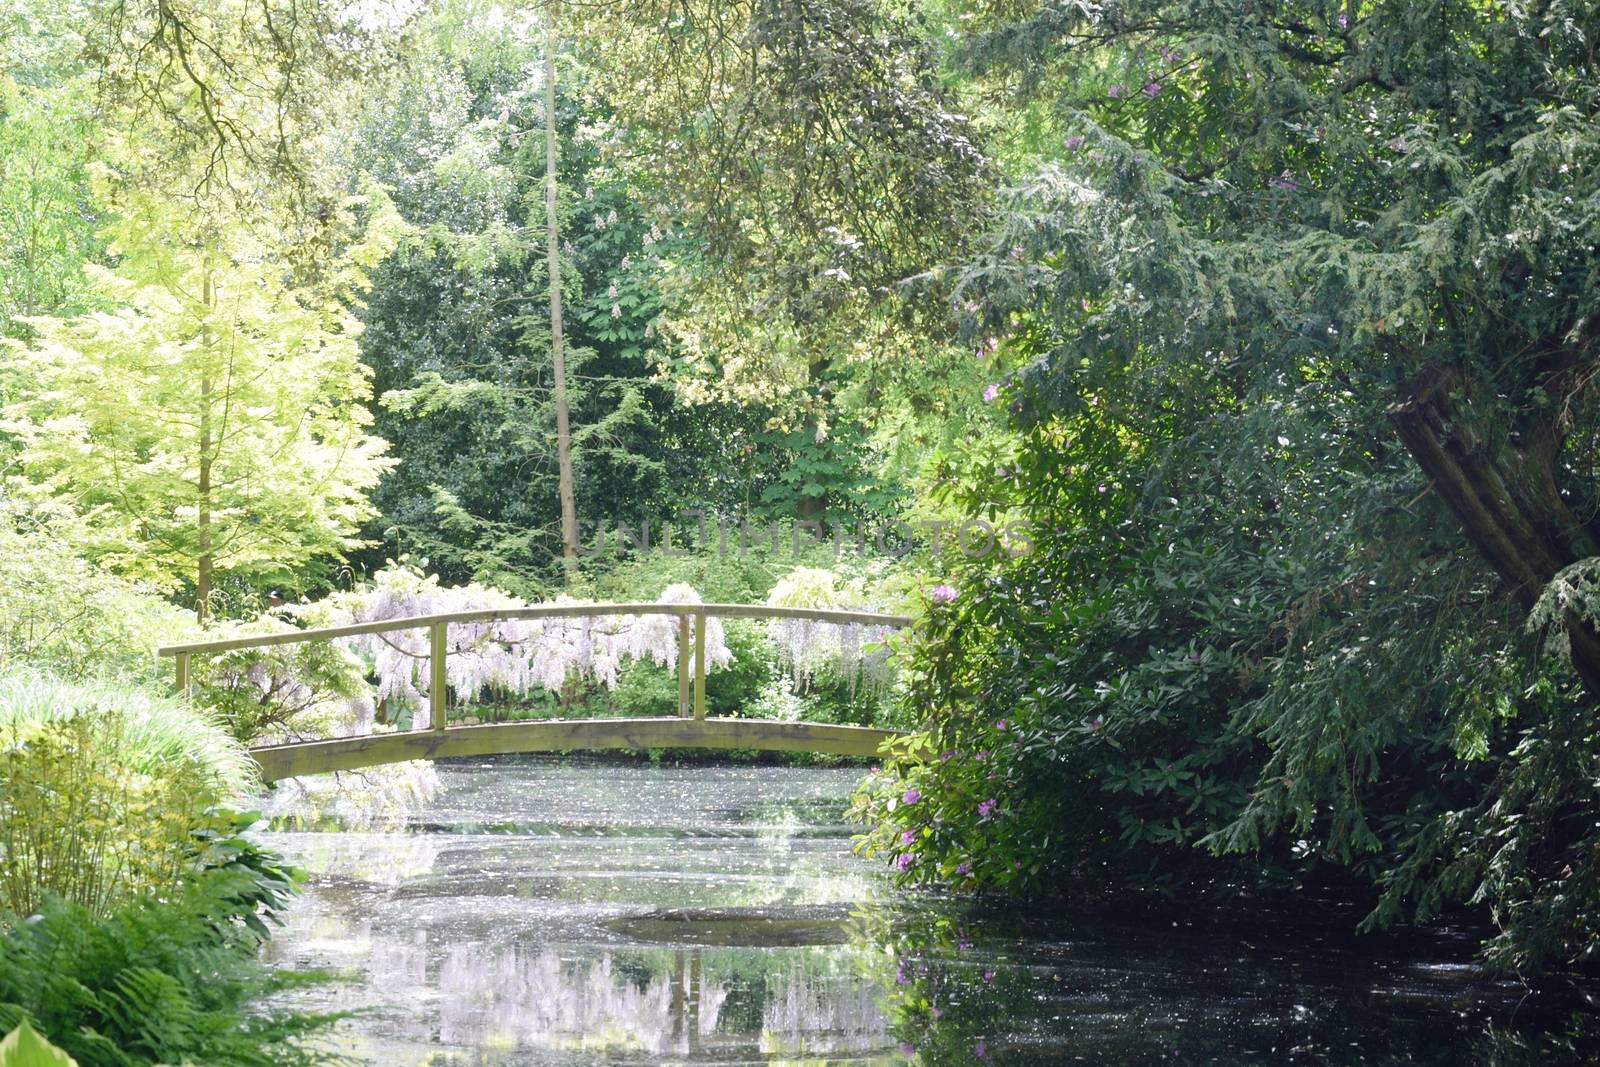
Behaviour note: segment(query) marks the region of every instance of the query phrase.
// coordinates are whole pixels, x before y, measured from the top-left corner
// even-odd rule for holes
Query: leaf
[[[0,1067],[76,1067],[76,1061],[37,1033],[28,1022],[25,1020],[0,1043]]]

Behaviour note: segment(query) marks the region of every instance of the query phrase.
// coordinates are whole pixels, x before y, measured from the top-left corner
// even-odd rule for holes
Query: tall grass
[[[8,666],[0,669],[0,736],[13,735],[24,727],[82,719],[94,726],[97,742],[105,753],[127,770],[154,776],[183,771],[200,774],[222,796],[236,796],[250,791],[257,783],[257,769],[244,746],[219,725],[208,712],[195,707],[182,697],[157,693],[143,687],[108,678],[67,681],[52,674],[26,667]]]

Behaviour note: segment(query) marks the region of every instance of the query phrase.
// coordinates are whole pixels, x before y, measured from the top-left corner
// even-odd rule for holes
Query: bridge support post
[[[433,730],[445,730],[447,723],[447,622],[434,622],[430,628],[430,725]]]
[[[691,694],[690,663],[691,617],[687,612],[678,615],[678,663],[677,667],[678,679],[678,717],[687,718],[692,714],[691,703]]]
[[[189,691],[191,683],[191,661],[189,653],[179,653],[175,655],[176,678],[176,689],[181,694]]]
[[[694,719],[702,719],[706,718],[706,647],[707,615],[698,611],[695,615],[694,692]]]

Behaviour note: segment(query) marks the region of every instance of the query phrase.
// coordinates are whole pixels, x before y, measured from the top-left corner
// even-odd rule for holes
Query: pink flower
[[[978,804],[977,809],[980,818],[986,819],[991,818],[997,808],[997,800],[991,798],[983,801]]]
[[[985,1041],[979,1039],[974,1046],[974,1054],[978,1057],[983,1058],[987,1057],[987,1046]]]
[[[1125,87],[1120,84],[1110,86],[1107,94],[1110,99],[1120,99],[1126,92]]]
[[[1065,146],[1068,151],[1076,151],[1083,145],[1085,138],[1080,135],[1070,135],[1065,140]]]
[[[902,800],[906,805],[912,805],[918,802],[921,798],[920,792],[914,788],[909,788],[903,795]]]
[[[987,338],[976,350],[975,354],[977,359],[982,360],[994,355],[997,351],[998,347],[998,339],[992,336]]]
[[[1337,20],[1338,24],[1341,29],[1347,29],[1349,25],[1349,17],[1347,13],[1342,13],[1338,15]]]
[[[937,603],[950,603],[958,598],[958,590],[946,584],[941,584],[930,590],[930,598]]]
[[[999,395],[999,384],[990,384],[985,390],[983,394],[983,400],[986,402],[993,402]]]
[[[974,759],[981,762],[987,759],[988,752],[984,750],[980,750],[974,754]]]
[[[1157,81],[1152,81],[1145,84],[1142,89],[1143,94],[1148,98],[1154,98],[1160,94],[1162,86]]]
[[[1105,724],[1102,716],[1097,715],[1091,723],[1092,728],[1099,729]]]
[[[909,854],[899,854],[895,860],[895,865],[897,869],[903,872],[908,870],[914,862],[913,857]]]
[[[911,845],[915,839],[915,831],[909,829],[902,832],[901,837],[901,841],[903,845]]]
[[[1007,729],[1007,719],[1001,718],[994,723],[995,729],[1002,732]]]
[[[961,876],[966,876],[971,874],[972,870],[972,865],[968,862],[962,862],[956,866],[956,873]]]

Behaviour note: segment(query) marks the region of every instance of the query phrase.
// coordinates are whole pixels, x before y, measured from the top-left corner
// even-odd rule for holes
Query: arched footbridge
[[[285,743],[251,748],[265,781],[411,760],[521,753],[660,748],[744,749],[871,757],[900,732],[859,726],[707,716],[705,693],[707,619],[716,618],[805,620],[844,626],[905,627],[912,621],[906,616],[847,611],[724,604],[619,603],[546,605],[419,616],[165,646],[158,653],[175,659],[178,689],[190,688],[194,658],[242,649],[346,638],[397,631],[427,631],[430,722],[422,729]],[[450,626],[534,619],[639,616],[667,614],[677,617],[678,716],[544,720],[468,725],[448,721]]]

